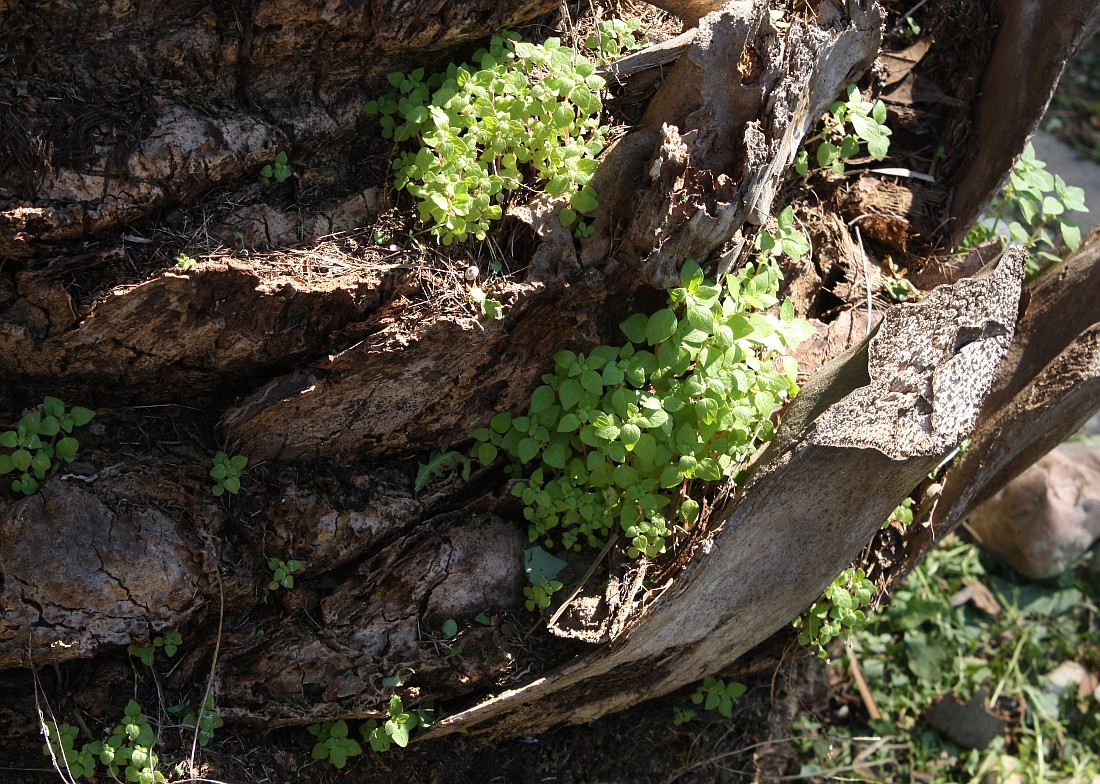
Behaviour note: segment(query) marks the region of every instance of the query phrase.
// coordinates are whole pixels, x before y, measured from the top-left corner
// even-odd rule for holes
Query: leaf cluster
[[[832,170],[836,173],[844,173],[845,161],[858,155],[863,145],[872,157],[880,161],[887,156],[892,132],[886,124],[887,114],[886,107],[880,99],[872,103],[863,100],[856,85],[852,84],[846,87],[846,100],[833,102],[829,107],[830,114],[822,130],[807,140],[804,147],[795,158],[795,169],[801,175],[808,174],[810,167],[809,149],[812,144],[817,144],[815,158],[818,167]]]
[[[1001,236],[1002,224],[1007,221],[1005,229],[1010,240],[1025,245],[1037,258],[1055,262],[1061,261],[1061,256],[1057,254],[1058,236],[1070,251],[1077,251],[1081,242],[1081,231],[1077,224],[1065,217],[1068,212],[1088,212],[1082,188],[1067,185],[1060,176],[1047,171],[1045,162],[1035,159],[1033,147],[1029,141],[1009,176],[1009,182],[991,204],[987,212],[991,217],[989,222],[980,222],[972,228],[963,242],[963,247],[972,247]],[[1028,271],[1033,274],[1039,270],[1037,262],[1029,258]]]
[[[874,584],[867,580],[865,571],[858,568],[848,568],[841,573],[825,591],[823,596],[791,624],[799,631],[799,644],[813,648],[819,658],[827,658],[826,646],[834,638],[863,628],[869,620],[863,609],[871,605],[875,592]]]
[[[723,716],[727,718],[732,717],[732,703],[747,691],[747,685],[737,682],[728,682],[708,675],[692,695],[692,702],[697,705],[702,705],[707,710],[716,710]]]
[[[0,454],[0,474],[17,473],[18,477],[11,482],[11,489],[29,496],[37,491],[41,480],[58,469],[61,461],[72,463],[79,450],[79,441],[70,435],[74,428],[88,424],[95,415],[91,410],[78,406],[67,411],[63,402],[54,397],[46,396],[42,405],[23,415],[15,429],[0,433],[0,446],[13,450],[10,454]]]
[[[418,493],[424,490],[433,479],[443,476],[447,469],[460,467],[460,472],[463,480],[468,480],[471,472],[471,464],[469,458],[458,452],[449,449],[445,446],[432,452],[427,463],[419,463],[414,485],[414,490]]]
[[[779,214],[776,219],[774,233],[770,227],[761,228],[755,240],[755,247],[763,256],[777,258],[782,255],[795,260],[810,252],[810,244],[805,234],[795,226],[793,206],[787,205]]]
[[[211,489],[212,496],[219,497],[226,492],[235,495],[240,489],[240,473],[248,465],[248,458],[243,455],[235,455],[231,457],[223,451],[217,451],[213,461],[213,466],[209,474],[216,482],[215,486]]]
[[[181,723],[185,727],[195,728],[198,724],[198,746],[205,748],[214,737],[216,730],[224,725],[224,721],[215,710],[214,698],[211,694],[206,699],[201,711],[197,713],[194,709],[184,705],[169,708],[169,713],[185,713]]]
[[[586,354],[565,350],[556,353],[554,372],[543,376],[524,415],[496,414],[487,427],[475,430],[472,457],[487,465],[504,453],[511,473],[521,477],[511,492],[523,500],[530,541],[576,549],[602,546],[616,528],[625,534],[629,557],[663,553],[675,526],[690,527],[699,519],[701,484],[731,476],[760,443],[773,437],[772,411],[796,392],[797,363],[786,354],[813,330],[796,316],[788,300],[778,316],[759,311],[775,305],[780,273],[772,259],[750,264],[726,278],[724,288],[705,280],[698,264],[688,259],[682,268],[680,287],[670,291],[669,306],[650,315],[635,314],[619,325],[629,340],[623,347],[597,346]]]
[[[641,25],[640,19],[613,19],[601,21],[597,23],[595,32],[586,38],[584,46],[597,53],[597,61],[603,64],[614,60],[630,52],[644,48],[649,44],[644,35],[636,35]]]
[[[278,151],[273,163],[265,165],[260,171],[261,179],[261,183],[266,186],[270,184],[272,179],[281,184],[291,176],[292,172],[288,164],[288,154],[284,151]]]
[[[543,182],[550,196],[568,198],[571,206],[560,217],[566,226],[597,207],[596,195],[588,183],[597,166],[596,157],[603,148],[606,128],[598,123],[602,105],[597,93],[606,86],[594,64],[553,37],[540,44],[523,43],[511,32],[492,37],[489,47],[475,53],[472,64],[451,64],[445,72],[426,77],[423,69],[388,74],[395,91],[365,105],[364,112],[379,116],[383,136],[396,142],[415,141],[420,148],[401,152],[394,164],[395,186],[416,197],[421,220],[430,224],[430,231],[444,245],[465,241],[470,235],[483,240],[492,221],[501,219],[504,194],[519,187],[526,171]]]
[[[269,559],[267,566],[272,573],[272,579],[267,586],[269,591],[274,591],[278,590],[280,586],[288,590],[293,589],[294,585],[294,579],[293,574],[301,568],[301,562],[297,560],[284,561],[275,557]]]
[[[349,758],[363,754],[363,750],[359,742],[352,738],[348,737],[349,729],[347,724],[343,719],[334,722],[328,721],[307,727],[307,731],[317,739],[311,753],[312,759],[327,762],[337,769],[341,769],[345,767]]]
[[[127,651],[129,655],[137,657],[144,665],[152,667],[156,650],[163,648],[166,655],[173,658],[183,641],[182,635],[176,630],[163,636],[157,635],[148,645],[140,646],[133,644],[129,645]]]
[[[103,764],[108,776],[117,781],[134,782],[138,784],[155,784],[166,781],[164,775],[157,770],[158,756],[152,749],[155,742],[155,735],[148,719],[142,712],[141,706],[134,700],[130,700],[125,708],[123,721],[116,726],[108,739],[84,744],[80,752],[76,752],[75,743],[78,732],[75,727],[65,724],[59,726],[52,722],[46,722],[47,740],[42,752],[47,756],[54,756],[62,766],[68,765],[68,770],[74,780],[82,778],[94,780],[98,764]]]
[[[418,727],[428,727],[432,722],[430,714],[423,710],[406,710],[400,697],[393,695],[388,706],[388,718],[381,722],[376,719],[370,719],[360,727],[361,735],[375,752],[388,752],[394,744],[403,749],[408,745],[412,731]]]

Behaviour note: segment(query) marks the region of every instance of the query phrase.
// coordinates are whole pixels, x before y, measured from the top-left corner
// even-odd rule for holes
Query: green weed
[[[212,496],[219,497],[227,492],[234,496],[240,489],[240,474],[248,463],[248,458],[243,455],[235,455],[231,457],[223,451],[218,451],[213,460],[213,466],[209,474],[216,482],[215,486],[211,489]]]
[[[78,405],[67,411],[63,401],[47,395],[39,407],[23,415],[15,429],[0,433],[0,446],[12,450],[9,454],[0,454],[0,474],[15,473],[19,475],[11,482],[11,489],[28,496],[36,492],[45,477],[57,471],[61,462],[72,463],[79,450],[79,441],[70,435],[74,428],[88,424],[96,413]]]
[[[795,170],[801,175],[807,175],[810,170],[810,147],[816,144],[814,158],[818,167],[842,174],[845,169],[845,161],[858,155],[864,145],[868,154],[880,162],[887,156],[892,132],[886,124],[887,114],[886,108],[882,101],[868,102],[862,100],[858,89],[854,84],[846,88],[846,100],[832,103],[829,107],[829,114],[821,130],[805,141],[804,147],[795,158]]]

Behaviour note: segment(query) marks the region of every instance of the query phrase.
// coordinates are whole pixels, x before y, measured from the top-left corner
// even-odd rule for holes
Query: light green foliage
[[[807,140],[795,160],[795,170],[805,176],[810,170],[810,146],[816,143],[815,161],[818,167],[828,168],[837,173],[842,173],[845,168],[844,161],[858,155],[863,144],[871,156],[880,161],[887,156],[892,131],[886,126],[887,112],[883,101],[867,102],[862,100],[858,88],[853,84],[846,88],[847,100],[832,103],[829,108],[830,116],[823,129]]]
[[[862,569],[850,568],[842,572],[825,591],[823,597],[817,601],[791,625],[799,630],[799,644],[815,649],[818,657],[826,658],[826,646],[834,638],[842,634],[846,635],[864,627],[868,619],[863,609],[871,604],[875,591],[874,585],[866,579],[866,574]]]
[[[388,709],[388,718],[381,722],[376,719],[372,719],[361,725],[360,731],[362,736],[375,752],[387,752],[394,745],[404,749],[408,744],[412,731],[418,727],[429,727],[432,722],[431,714],[424,710],[414,710],[406,711],[400,698],[395,695],[390,698]]]
[[[483,315],[496,320],[503,318],[503,306],[499,301],[489,298],[483,289],[475,285],[470,287],[469,295],[471,299],[478,307]]]
[[[96,757],[90,748],[91,744],[85,744],[79,753],[74,747],[79,731],[76,726],[65,724],[58,725],[49,720],[45,723],[46,733],[46,742],[43,746],[43,754],[54,759],[58,767],[74,780],[93,777],[96,769]]]
[[[426,77],[422,68],[407,74],[396,72],[387,77],[396,91],[366,105],[366,113],[379,116],[383,136],[396,142],[415,141],[420,149],[402,152],[394,164],[396,188],[405,189],[417,199],[420,216],[443,245],[465,241],[470,235],[483,240],[492,221],[501,219],[504,193],[519,188],[526,170],[532,172],[552,197],[568,197],[573,218],[597,208],[596,194],[588,183],[597,166],[596,156],[603,149],[606,130],[598,121],[602,106],[597,94],[606,84],[595,72],[596,66],[554,37],[541,44],[522,43],[514,33],[494,36],[488,49],[476,52],[473,64],[450,65],[446,72]]]
[[[1008,240],[1021,243],[1037,258],[1057,262],[1062,259],[1056,252],[1058,235],[1070,251],[1076,251],[1080,247],[1081,233],[1077,224],[1065,217],[1068,212],[1088,212],[1082,188],[1067,185],[1060,176],[1046,171],[1045,163],[1036,159],[1032,145],[1028,143],[1010,174],[1008,183],[999,196],[994,199],[987,211],[987,221],[976,223],[961,244],[967,249],[997,238],[1004,239],[1003,232],[1007,232]],[[1028,271],[1033,274],[1039,270],[1038,262],[1029,258]]]
[[[796,392],[797,363],[785,354],[813,331],[785,301],[778,317],[759,311],[777,304],[778,268],[771,260],[749,265],[727,277],[724,288],[706,281],[697,263],[689,260],[683,267],[680,287],[670,291],[669,307],[650,315],[634,314],[620,326],[630,341],[620,348],[600,345],[586,354],[565,350],[556,353],[554,372],[543,376],[524,415],[499,414],[474,433],[473,457],[490,464],[502,451],[510,463],[508,471],[526,477],[512,489],[523,501],[531,541],[578,550],[587,545],[599,548],[616,528],[626,535],[629,557],[661,554],[675,527],[690,527],[699,519],[701,483],[730,477],[758,446],[773,436],[772,410]]]
[[[913,499],[907,496],[893,511],[890,516],[884,523],[882,527],[886,528],[893,522],[898,522],[904,527],[911,525],[914,519],[913,509],[912,511]]]
[[[563,582],[556,580],[548,580],[544,578],[537,583],[524,588],[523,591],[526,598],[525,605],[528,611],[534,611],[548,608],[551,602],[552,596],[563,587]]]
[[[156,636],[148,645],[142,646],[130,644],[127,650],[129,655],[137,657],[144,665],[152,667],[156,650],[163,648],[166,656],[173,657],[183,641],[182,636],[177,630],[162,636]]]
[[[266,186],[270,184],[272,179],[279,183],[282,183],[289,178],[292,174],[288,164],[288,154],[284,151],[279,150],[272,164],[265,165],[261,170],[261,183]]]
[[[892,276],[884,276],[882,280],[883,289],[889,298],[894,302],[904,302],[921,294],[907,278]]]
[[[159,759],[153,749],[155,735],[147,717],[143,715],[141,706],[131,699],[125,708],[123,721],[116,726],[108,740],[85,743],[79,753],[75,749],[78,728],[65,724],[59,725],[46,721],[47,741],[42,752],[48,756],[54,755],[63,771],[67,768],[73,780],[85,779],[95,780],[98,765],[103,765],[107,776],[117,781],[134,782],[138,784],[155,784],[166,781],[164,775],[157,770]]]
[[[794,226],[793,206],[786,206],[777,217],[775,233],[766,228],[761,229],[755,240],[755,247],[763,256],[774,258],[784,255],[792,259],[797,259],[810,251],[810,244],[804,233]]]
[[[46,396],[42,405],[23,415],[15,429],[0,433],[0,446],[12,450],[9,454],[0,454],[0,474],[17,473],[18,477],[11,482],[11,489],[29,496],[37,491],[41,480],[58,469],[61,461],[70,463],[75,459],[80,443],[71,435],[73,428],[88,424],[95,415],[93,411],[77,406],[67,412],[63,402],[54,397]]]
[[[288,590],[293,589],[294,585],[294,579],[293,575],[301,566],[301,562],[297,560],[284,561],[275,557],[271,557],[268,562],[268,567],[272,574],[272,579],[268,585],[268,591],[275,591],[282,587]]]
[[[191,708],[185,704],[172,707],[167,710],[174,715],[183,714],[182,725],[194,729],[198,723],[198,745],[204,748],[213,740],[216,730],[224,725],[223,719],[216,713],[213,695],[206,697],[205,703],[199,715]]]
[[[343,719],[333,722],[327,722],[308,726],[307,731],[317,739],[311,754],[313,760],[326,761],[339,770],[345,767],[349,758],[363,754],[363,749],[357,740],[348,737],[349,729],[347,724]]]
[[[1075,662],[1091,673],[1100,672],[1100,633],[1097,604],[1100,582],[1084,570],[1041,583],[1029,582],[989,559],[978,547],[950,538],[931,551],[896,590],[893,600],[850,642],[883,719],[871,720],[858,710],[838,724],[804,717],[797,733],[809,761],[802,769],[806,780],[823,780],[813,775],[827,769],[831,780],[838,769],[858,762],[860,772],[877,768],[885,780],[951,784],[955,782],[1012,781],[1027,784],[1094,781],[1100,774],[1100,706],[1092,694],[1079,693],[1075,684],[1059,690],[1045,676],[1064,662]],[[952,691],[963,703],[983,689],[994,712],[1010,719],[1005,732],[984,749],[960,749],[924,722],[933,701]],[[965,589],[989,591],[1002,610],[993,615],[972,602],[952,601]],[[851,684],[851,679],[839,674],[835,680]],[[853,692],[841,699],[860,702]]]
[[[723,716],[727,718],[732,717],[732,703],[746,692],[747,688],[744,684],[737,682],[731,682],[727,684],[725,680],[707,676],[692,696],[692,702],[697,705],[702,705],[707,710],[716,710]]]
[[[176,256],[176,268],[182,271],[187,271],[196,263],[193,258],[181,252]]]
[[[601,64],[612,61],[630,52],[644,48],[649,44],[644,36],[636,35],[640,27],[640,19],[613,19],[598,22],[596,32],[586,38],[585,47],[598,53],[597,59]]]
[[[236,494],[240,488],[240,473],[248,465],[248,458],[243,455],[235,455],[231,457],[223,451],[218,451],[214,457],[212,469],[209,473],[210,477],[216,480],[216,484],[211,490],[212,495],[219,497],[225,493]]]
[[[674,725],[679,726],[688,723],[694,719],[697,713],[694,710],[683,708],[673,708],[673,721]]]
[[[463,480],[468,480],[471,472],[471,464],[469,458],[462,454],[448,449],[445,444],[441,449],[432,452],[427,463],[420,463],[414,485],[414,490],[418,493],[424,490],[433,479],[444,475],[447,469],[459,467]]]

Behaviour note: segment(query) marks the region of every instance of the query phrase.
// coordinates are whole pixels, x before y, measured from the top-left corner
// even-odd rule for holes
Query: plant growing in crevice
[[[527,170],[544,183],[549,196],[567,198],[574,213],[586,213],[597,206],[595,193],[588,183],[597,166],[596,156],[603,148],[606,129],[598,120],[602,105],[597,94],[605,85],[594,64],[553,37],[540,44],[522,43],[513,32],[494,36],[488,48],[474,53],[474,64],[451,64],[445,72],[425,78],[424,68],[387,76],[395,91],[365,105],[364,112],[379,116],[383,136],[396,142],[416,141],[418,150],[402,152],[394,163],[395,186],[416,197],[420,218],[445,246],[472,237],[484,239],[492,221],[501,219],[504,194],[519,187]]]
[[[298,571],[301,566],[301,561],[292,559],[288,561],[283,560],[272,556],[268,561],[268,568],[272,574],[272,578],[267,587],[269,591],[276,591],[281,587],[287,590],[293,589],[294,585],[294,573]]]
[[[73,780],[84,778],[94,781],[98,766],[103,764],[107,776],[117,781],[122,780],[139,784],[157,784],[166,780],[163,774],[157,770],[159,759],[153,749],[156,737],[148,718],[143,714],[140,704],[131,699],[125,708],[123,721],[116,726],[107,740],[86,743],[78,753],[74,748],[78,732],[77,728],[67,724],[57,725],[53,722],[44,722],[44,733],[47,739],[42,752],[56,761],[59,768],[67,771]]]
[[[293,175],[288,163],[288,156],[285,151],[279,150],[272,163],[266,165],[261,169],[260,174],[261,183],[267,187],[273,179],[278,183],[282,183]]]
[[[199,746],[205,748],[214,738],[216,730],[224,726],[224,721],[216,711],[213,695],[208,695],[200,712],[186,704],[177,705],[168,709],[169,713],[178,716],[182,715],[181,725],[186,728],[198,728],[198,736],[197,741]]]
[[[235,455],[231,457],[223,451],[218,451],[213,460],[213,466],[209,474],[216,482],[215,486],[211,489],[212,496],[219,497],[227,492],[234,496],[240,489],[240,474],[248,463],[248,458],[243,455]]]
[[[418,727],[429,727],[432,722],[431,714],[425,710],[406,710],[400,697],[393,695],[388,706],[388,718],[382,721],[371,719],[361,725],[360,731],[363,738],[375,752],[387,752],[394,744],[403,749],[408,745],[411,734]]]
[[[461,476],[464,481],[468,480],[471,472],[471,463],[468,457],[460,453],[449,449],[445,443],[441,448],[433,451],[430,456],[427,463],[419,463],[414,485],[414,491],[418,493],[423,491],[431,482],[435,478],[442,477],[448,469],[458,468]]]
[[[701,705],[707,710],[717,710],[723,717],[732,718],[732,702],[741,697],[747,690],[747,686],[738,682],[728,682],[708,675],[692,694],[692,702],[697,705]]]
[[[680,286],[669,293],[669,307],[648,316],[636,313],[620,325],[629,342],[621,347],[597,346],[586,354],[565,350],[556,353],[554,372],[543,376],[524,415],[497,414],[486,427],[474,431],[473,457],[486,464],[505,454],[509,472],[522,478],[511,491],[523,500],[530,541],[579,551],[584,545],[600,547],[616,529],[625,535],[629,557],[662,553],[675,529],[691,528],[699,518],[702,483],[729,478],[774,431],[771,412],[796,392],[797,363],[786,353],[813,331],[805,321],[796,318],[789,300],[776,316],[760,311],[775,305],[780,272],[772,259],[763,259],[727,276],[723,287],[705,280],[699,265],[689,259],[683,266]]]
[[[137,657],[144,665],[152,667],[155,654],[158,649],[163,649],[167,657],[173,657],[183,642],[182,636],[177,630],[162,636],[155,636],[150,643],[144,646],[129,644],[127,651],[129,655]]]
[[[92,411],[78,405],[67,411],[63,401],[47,395],[39,407],[23,415],[14,430],[0,432],[0,446],[13,450],[7,454],[0,454],[0,474],[14,473],[18,475],[11,483],[11,489],[29,496],[36,492],[44,478],[58,469],[61,462],[72,463],[79,450],[79,441],[70,435],[74,428],[87,425],[96,414]]]
[[[799,631],[799,643],[814,650],[818,658],[827,658],[826,646],[834,638],[863,628],[869,619],[863,609],[869,607],[875,594],[874,584],[867,580],[865,572],[861,569],[852,567],[843,571],[825,591],[823,596],[791,624]]]
[[[568,566],[566,562],[552,555],[539,546],[535,546],[524,551],[524,570],[530,585],[523,589],[526,600],[525,605],[528,611],[544,610],[549,607],[553,594],[562,589],[563,583],[555,578]]]
[[[841,174],[845,169],[845,161],[859,155],[863,146],[874,159],[881,161],[887,156],[892,132],[886,124],[887,114],[886,107],[880,99],[872,103],[863,100],[857,87],[853,84],[846,87],[846,99],[830,104],[822,129],[805,141],[795,160],[795,170],[801,175],[807,175],[811,169],[810,149],[816,144],[813,155],[818,167]]]

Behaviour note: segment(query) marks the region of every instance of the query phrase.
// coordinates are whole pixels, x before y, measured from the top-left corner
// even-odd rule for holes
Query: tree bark
[[[591,719],[725,667],[794,618],[865,545],[894,506],[972,429],[971,448],[948,473],[930,521],[908,541],[910,559],[1096,405],[1096,304],[1067,299],[1094,282],[1099,236],[1036,289],[1017,329],[1021,255],[1011,250],[989,274],[939,289],[922,304],[891,309],[875,337],[812,377],[744,491],[712,515],[708,530],[644,602],[624,588],[619,616],[594,646],[500,697],[485,699],[515,660],[503,625],[464,629],[461,643],[484,657],[448,658],[436,629],[443,619],[513,612],[522,606],[522,535],[492,470],[413,493],[414,453],[461,441],[496,411],[520,408],[557,349],[612,341],[620,318],[654,300],[689,256],[720,272],[731,267],[788,191],[783,177],[808,131],[842,90],[869,70],[882,42],[883,11],[873,0],[828,3],[777,26],[763,1],[675,5],[698,28],[644,63],[685,46],[640,122],[605,155],[595,182],[602,198],[594,236],[577,244],[540,199],[513,210],[536,234],[526,276],[499,286],[505,319],[482,323],[461,307],[426,309],[416,303],[433,252],[406,248],[358,265],[322,249],[210,257],[188,274],[151,266],[137,254],[151,237],[204,236],[240,247],[276,240],[288,226],[321,233],[365,224],[387,201],[378,176],[365,189],[357,114],[389,69],[442,61],[492,30],[533,19],[554,4],[416,3],[397,14],[375,1],[310,9],[276,0],[215,8],[200,3],[117,5],[94,15],[55,13],[56,4],[0,5],[17,69],[2,78],[0,249],[0,400],[16,411],[49,393],[99,410],[79,459],[28,499],[0,498],[0,669],[116,656],[129,643],[185,626],[186,656],[167,684],[181,684],[213,666],[220,714],[266,727],[378,714],[389,695],[384,678],[413,671],[406,697],[466,705],[431,733],[477,727],[508,736]],[[973,120],[944,130],[1002,152],[954,172],[954,202],[935,217],[967,222],[995,189],[1024,140],[1016,129],[1007,144],[991,145],[993,111],[981,103]],[[214,444],[232,444],[255,465],[240,496],[227,505],[209,496],[209,454]],[[254,181],[278,149],[291,149],[299,199],[288,211]],[[1046,96],[1081,33],[1057,26],[1027,96]],[[295,591],[268,595],[266,561],[271,555],[303,561]],[[1038,28],[1017,22],[1022,11],[1006,3],[994,52]],[[1045,98],[1030,98],[1016,116],[1032,128]],[[1100,15],[1081,1],[1066,15],[1096,25]],[[293,261],[328,271],[323,279],[288,271]],[[204,201],[219,187],[230,194],[215,207]],[[1063,419],[1036,417],[1040,400]],[[999,79],[996,53],[982,81]],[[221,627],[219,660],[209,657]]]

